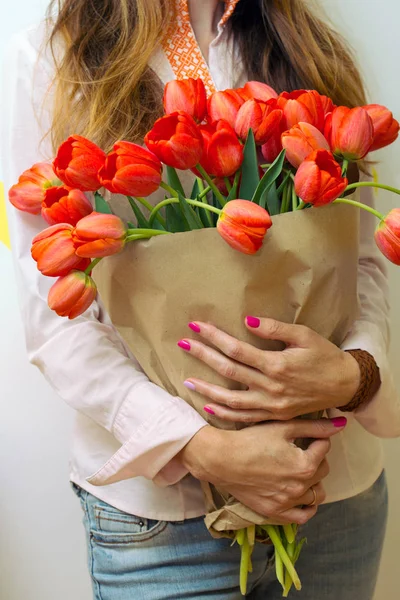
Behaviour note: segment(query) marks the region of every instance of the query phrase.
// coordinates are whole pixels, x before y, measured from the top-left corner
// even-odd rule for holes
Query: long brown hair
[[[56,62],[54,114],[51,134],[54,148],[70,133],[81,133],[108,150],[116,139],[140,141],[162,111],[162,84],[148,65],[150,58],[175,16],[174,12],[175,0],[52,0],[48,14],[51,29],[49,40]],[[366,99],[362,81],[349,49],[339,35],[315,15],[305,0],[240,0],[229,23],[230,33],[238,43],[249,79],[267,82],[279,92],[299,88],[315,89],[331,97],[335,103],[350,106],[366,104]],[[60,40],[64,49],[57,59]]]

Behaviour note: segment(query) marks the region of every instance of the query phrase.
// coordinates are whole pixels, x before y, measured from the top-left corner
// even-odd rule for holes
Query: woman
[[[83,506],[94,597],[98,600],[209,598],[239,599],[238,550],[227,540],[212,540],[203,522],[204,506],[199,479],[217,483],[250,507],[278,523],[298,522],[309,541],[298,564],[303,584],[300,600],[372,599],[385,530],[387,499],[379,437],[400,436],[400,413],[387,364],[387,285],[384,269],[371,244],[374,223],[363,213],[360,240],[359,292],[362,311],[340,350],[307,328],[249,316],[247,326],[260,336],[282,340],[287,345],[271,366],[262,352],[242,345],[208,323],[191,324],[200,335],[182,346],[216,370],[237,369],[234,375],[248,382],[249,390],[233,397],[196,379],[190,383],[210,400],[208,408],[222,418],[260,423],[243,431],[222,431],[214,429],[185,403],[150,382],[120,338],[99,300],[86,314],[70,323],[50,313],[46,301],[49,284],[37,272],[29,254],[31,239],[43,226],[35,216],[12,213],[12,231],[21,285],[29,357],[63,398],[77,411],[70,481]],[[248,79],[263,80],[276,89],[313,88],[332,97],[336,104],[365,104],[361,80],[344,43],[310,12],[302,0],[188,0],[63,0],[51,25],[52,52],[38,50],[47,34],[40,28],[17,37],[6,82],[8,111],[4,135],[6,186],[14,183],[21,172],[42,157],[51,158],[54,149],[70,132],[86,135],[107,150],[118,137],[139,142],[161,111],[162,85],[175,77],[203,77],[210,91],[240,86]],[[280,599],[281,588],[275,579],[271,546],[256,546],[248,598]],[[360,357],[350,349],[370,352],[376,387],[366,383]],[[293,418],[320,409],[328,409],[329,419],[312,422]],[[307,451],[299,450],[291,442],[301,437],[314,439]],[[53,147],[43,137],[48,127],[51,131]],[[367,191],[362,201],[372,202]]]

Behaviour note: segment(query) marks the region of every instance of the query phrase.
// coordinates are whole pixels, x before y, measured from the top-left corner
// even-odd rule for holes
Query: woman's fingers
[[[318,483],[310,487],[308,491],[299,499],[299,506],[308,507],[311,505],[316,506],[322,504],[326,497],[326,493],[325,492],[322,484]]]
[[[272,419],[274,415],[268,410],[259,408],[260,405],[265,404],[265,400],[257,390],[230,390],[217,385],[208,383],[198,379],[190,378],[183,383],[186,387],[203,395],[211,400],[205,407],[205,411],[227,421],[235,421],[247,423],[256,423]]]
[[[272,517],[273,520],[277,525],[294,524],[302,525],[308,522],[317,512],[319,506],[311,506],[313,507],[296,508],[290,509],[279,514],[275,517]]]
[[[185,339],[177,343],[181,348],[209,366],[215,371],[226,378],[243,384],[252,387],[252,386],[261,387],[266,383],[265,375],[255,369],[238,363],[222,354],[217,350],[211,348],[196,340],[189,340]]]
[[[265,356],[263,351],[248,343],[240,341],[210,324],[201,322],[190,323],[189,327],[200,336],[206,342],[211,344],[220,350],[226,356],[238,362],[262,371],[265,361]]]

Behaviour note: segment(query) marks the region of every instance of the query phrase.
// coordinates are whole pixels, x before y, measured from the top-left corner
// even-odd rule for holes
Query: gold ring
[[[316,505],[317,501],[317,494],[314,488],[314,486],[313,485],[310,489],[313,493],[314,494],[314,498],[312,502],[311,503],[307,505],[307,507],[311,507]]]

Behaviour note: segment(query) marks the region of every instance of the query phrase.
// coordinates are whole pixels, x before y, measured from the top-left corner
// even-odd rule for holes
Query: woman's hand
[[[330,437],[343,430],[346,424],[344,416],[336,419],[306,420],[295,420],[287,422],[264,423],[238,431],[219,430],[211,426],[204,427],[196,434],[180,453],[179,457],[186,468],[198,479],[210,482],[229,493],[244,504],[260,514],[266,516],[275,524],[297,523],[302,525],[315,515],[318,505],[324,501],[325,495],[321,481],[330,473],[326,457],[330,447]],[[309,438],[314,440],[306,450],[302,450],[293,443],[297,438]],[[315,506],[306,506],[315,502]]]
[[[267,318],[246,317],[246,327],[260,338],[282,341],[287,346],[281,351],[265,351],[234,338],[210,324],[201,322],[191,323],[190,326],[203,340],[180,340],[181,347],[225,377],[245,385],[249,389],[233,391],[195,378],[189,378],[184,385],[210,399],[204,410],[222,419],[252,423],[270,420],[287,420],[314,412],[345,405],[352,399],[359,386],[360,374],[358,363],[353,357],[305,326],[288,324]],[[211,343],[216,349],[207,346]]]

